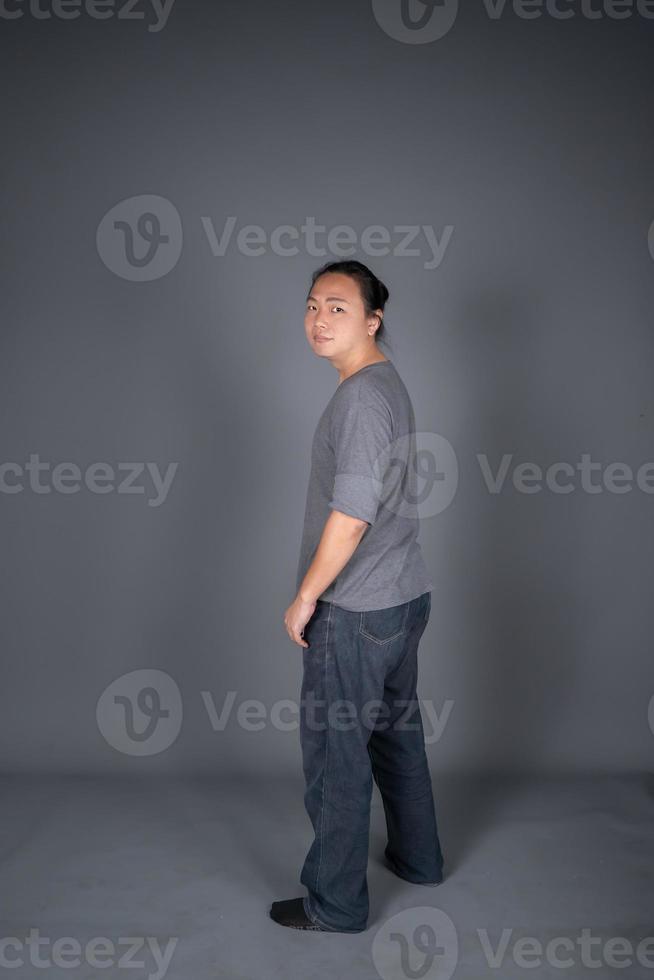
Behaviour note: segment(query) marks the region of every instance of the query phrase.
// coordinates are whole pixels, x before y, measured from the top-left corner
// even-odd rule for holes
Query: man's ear
[[[375,333],[380,326],[381,328],[383,316],[383,311],[379,309],[373,312],[373,314],[370,320],[369,319],[369,324],[371,327],[375,327]]]

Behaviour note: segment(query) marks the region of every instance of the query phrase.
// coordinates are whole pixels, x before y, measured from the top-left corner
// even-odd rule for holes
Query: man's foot
[[[309,919],[304,909],[303,897],[273,902],[269,914],[272,919],[281,925],[297,929],[319,931],[326,931]]]

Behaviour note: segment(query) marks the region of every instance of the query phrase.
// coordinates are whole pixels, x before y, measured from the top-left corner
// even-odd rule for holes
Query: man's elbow
[[[338,520],[344,527],[348,527],[354,532],[362,535],[370,525],[369,522],[361,518],[350,515],[336,509],[333,509],[332,513],[338,516]]]

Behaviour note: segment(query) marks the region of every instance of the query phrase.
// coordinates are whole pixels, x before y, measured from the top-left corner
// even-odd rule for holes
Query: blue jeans
[[[369,910],[367,881],[370,811],[373,777],[379,788],[385,812],[388,842],[384,853],[395,871],[410,882],[435,885],[443,880],[443,865],[417,693],[417,649],[431,610],[431,592],[390,608],[361,612],[350,611],[321,599],[304,630],[303,673],[300,711],[300,735],[306,790],[303,798],[315,835],[299,877],[309,892],[303,901],[307,916],[325,929],[358,933],[366,928]]]

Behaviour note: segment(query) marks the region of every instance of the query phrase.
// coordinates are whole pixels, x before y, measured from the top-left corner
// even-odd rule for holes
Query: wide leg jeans
[[[358,933],[366,928],[369,910],[367,875],[371,794],[374,778],[382,797],[387,829],[386,857],[398,875],[414,883],[437,884],[443,880],[443,858],[440,845],[417,690],[417,650],[430,615],[431,595],[429,591],[401,605],[357,613],[320,599],[304,631],[303,668],[300,714],[300,735],[305,783],[304,803],[315,834],[299,878],[308,891],[303,903],[308,916],[325,929]]]

